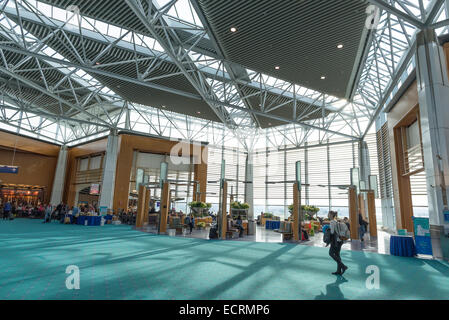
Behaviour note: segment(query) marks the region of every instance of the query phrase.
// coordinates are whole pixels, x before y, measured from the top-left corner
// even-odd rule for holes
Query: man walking
[[[343,240],[341,239],[340,232],[341,226],[337,219],[337,212],[330,211],[329,214],[330,225],[331,241],[331,246],[329,251],[329,255],[337,262],[337,271],[331,274],[338,275],[343,275],[348,268],[347,266],[342,263],[340,255],[341,248],[343,244]]]

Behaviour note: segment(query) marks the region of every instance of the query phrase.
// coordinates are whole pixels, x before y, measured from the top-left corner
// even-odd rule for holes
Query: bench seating
[[[274,232],[280,233],[283,235],[283,239],[286,240],[290,240],[293,236],[292,228],[292,224],[291,222],[281,221],[280,225],[280,229],[273,230],[276,231]]]

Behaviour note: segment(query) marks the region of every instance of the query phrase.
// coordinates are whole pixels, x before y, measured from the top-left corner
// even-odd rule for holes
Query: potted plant
[[[198,229],[204,229],[206,227],[206,223],[204,222],[198,222],[196,225]]]
[[[211,206],[211,204],[207,204],[203,202],[199,201],[193,201],[189,203],[189,206],[195,217],[202,217],[207,216],[207,212],[208,212]]]

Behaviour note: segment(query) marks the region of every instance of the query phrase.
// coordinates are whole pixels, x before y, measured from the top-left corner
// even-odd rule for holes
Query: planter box
[[[242,220],[248,220],[248,209],[233,209],[232,207],[231,212],[231,216],[234,220],[238,218],[239,214],[240,215]]]
[[[195,207],[191,208],[192,213],[194,213],[194,216],[197,217],[202,216],[206,216],[208,214],[209,210],[208,208],[204,208]]]

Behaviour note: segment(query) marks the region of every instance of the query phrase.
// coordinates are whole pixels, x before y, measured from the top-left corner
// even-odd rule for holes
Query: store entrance
[[[32,206],[36,206],[43,202],[44,196],[44,187],[40,186],[25,185],[7,184],[2,184],[0,187],[0,196],[2,203],[8,202],[13,203],[20,204],[24,203]]]
[[[89,207],[89,208],[93,207],[94,209],[98,209],[99,198],[99,194],[91,194],[91,188],[90,186],[80,190],[78,194],[78,206],[85,207]]]

